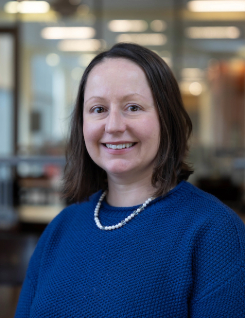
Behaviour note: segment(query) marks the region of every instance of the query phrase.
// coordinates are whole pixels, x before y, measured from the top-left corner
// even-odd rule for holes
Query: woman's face
[[[134,179],[141,176],[152,175],[154,161],[159,147],[160,137],[160,126],[158,115],[150,88],[143,70],[136,64],[126,59],[120,58],[115,59],[106,59],[102,62],[93,68],[88,77],[85,89],[84,98],[84,118],[83,129],[86,147],[89,154],[94,162],[107,172],[108,177],[127,177]]]

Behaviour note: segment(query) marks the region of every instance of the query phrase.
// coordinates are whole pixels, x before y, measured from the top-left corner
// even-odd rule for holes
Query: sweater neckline
[[[109,211],[117,212],[115,211],[122,212],[128,212],[136,209],[142,205],[142,204],[137,205],[128,207],[117,207],[109,205],[106,200],[103,200],[101,205],[101,209]],[[165,198],[169,196],[178,190],[187,182],[183,180],[167,193],[164,195],[156,198],[149,203],[149,206],[159,201],[160,200]],[[99,192],[99,198],[102,193],[102,191]]]

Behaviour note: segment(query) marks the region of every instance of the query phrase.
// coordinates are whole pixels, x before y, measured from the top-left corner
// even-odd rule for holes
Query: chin
[[[122,176],[127,174],[128,173],[129,173],[133,170],[127,170],[123,169],[120,167],[117,168],[109,169],[106,170],[107,174],[116,175],[122,175]]]
[[[132,172],[132,168],[123,166],[123,164],[116,164],[118,165],[109,166],[111,167],[106,167],[105,170],[107,173],[108,174],[114,174],[118,175],[123,174],[121,175],[126,174]]]

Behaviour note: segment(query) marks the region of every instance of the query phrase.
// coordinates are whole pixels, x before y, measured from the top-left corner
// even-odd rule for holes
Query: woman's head
[[[108,142],[129,141],[134,143],[134,150],[130,150],[128,154],[122,152],[123,165],[130,162],[132,169],[137,167],[130,160],[130,151],[134,151],[136,164],[138,158],[137,154],[141,154],[142,158],[154,159],[152,166],[152,184],[156,189],[156,196],[162,195],[182,179],[187,179],[191,172],[189,168],[184,162],[188,148],[187,143],[192,127],[189,117],[184,109],[177,82],[167,64],[155,53],[143,47],[133,44],[119,43],[108,51],[101,53],[94,58],[85,71],[81,81],[71,124],[71,133],[67,151],[67,163],[65,171],[65,196],[79,202],[101,188],[107,188],[106,175],[109,166],[104,166],[106,156],[100,160],[96,160],[97,156],[109,149],[96,147],[95,139],[91,138],[91,127],[97,127],[98,143]],[[105,110],[101,109],[94,114],[95,105],[102,105],[107,109],[108,101],[114,98],[115,102],[110,105],[122,105],[121,117],[105,120]],[[146,118],[147,112],[133,112],[132,103],[137,106],[154,104],[149,109],[153,117]],[[108,126],[114,121],[118,121],[120,128],[113,132]],[[151,124],[152,126],[145,136],[150,135],[148,139],[139,133],[141,128],[143,133]],[[136,93],[134,97],[129,96],[127,101],[120,102],[120,97]],[[146,159],[139,162],[139,168],[145,169],[147,163]],[[138,90],[142,93],[144,101],[136,98]],[[147,153],[147,148],[155,140],[155,146],[150,147]],[[101,103],[98,98],[105,98]],[[99,128],[98,122],[103,123]],[[114,107],[112,113],[116,114]],[[111,88],[112,93],[108,93]]]
[[[149,180],[149,186],[153,171],[155,158],[159,147],[160,135],[160,123],[153,96],[146,77],[143,70],[135,63],[123,58],[107,58],[95,66],[90,73],[85,87],[83,113],[83,135],[88,153],[93,161],[106,172],[109,185],[117,180],[121,183],[136,184],[142,180]]]

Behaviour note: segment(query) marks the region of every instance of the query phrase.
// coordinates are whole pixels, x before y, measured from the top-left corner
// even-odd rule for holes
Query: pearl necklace
[[[102,226],[102,225],[99,220],[98,216],[99,214],[99,210],[102,202],[107,193],[107,191],[105,191],[101,196],[96,206],[94,213],[94,219],[96,224],[99,229],[104,230],[113,230],[121,227],[124,225],[137,215],[143,210],[144,210],[147,205],[155,198],[153,197],[151,197],[146,200],[139,208],[130,214],[130,215],[120,222],[118,224],[110,226]]]

